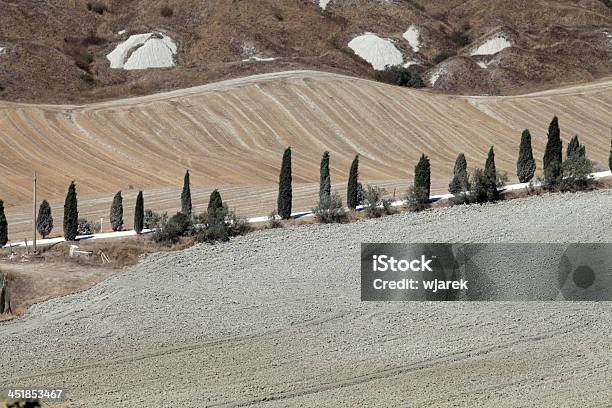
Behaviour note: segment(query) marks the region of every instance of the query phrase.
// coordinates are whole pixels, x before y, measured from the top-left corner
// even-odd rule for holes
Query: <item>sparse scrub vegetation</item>
[[[284,17],[281,12],[280,9],[277,8],[273,8],[272,13],[273,15],[276,19],[277,20],[281,22],[284,21]]]
[[[284,227],[281,221],[279,216],[276,211],[272,211],[268,217],[268,227],[271,229],[280,228]]]
[[[169,18],[173,16],[174,12],[172,8],[170,6],[166,5],[165,5],[160,8],[160,15],[165,18]]]
[[[418,88],[424,88],[426,85],[419,73],[412,71],[408,68],[398,65],[396,66],[386,66],[383,71],[374,71],[374,76],[377,81],[396,85],[405,87]]]
[[[88,10],[96,13],[101,15],[105,13],[105,12],[109,12],[108,8],[104,3],[96,1],[91,1],[86,4]]]
[[[367,185],[364,192],[364,209],[365,213],[368,218],[379,218],[385,215],[390,215],[394,213],[391,200],[385,197],[386,191],[385,189],[377,186]]]
[[[347,219],[347,215],[342,203],[340,195],[336,192],[332,194],[328,194],[321,196],[318,203],[312,211],[318,222],[325,223],[336,223],[345,222]]]
[[[144,217],[143,224],[144,228],[148,229],[152,229],[161,221],[162,217],[161,215],[157,213],[150,209],[147,209],[144,213]]]

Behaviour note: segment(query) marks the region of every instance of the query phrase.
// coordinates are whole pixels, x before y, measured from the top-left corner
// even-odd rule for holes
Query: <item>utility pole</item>
[[[37,176],[36,172],[34,172],[33,177],[33,254],[36,254],[37,250],[36,243],[36,236],[37,232],[36,223],[36,219],[37,213],[36,215],[37,196],[36,191],[37,185]]]

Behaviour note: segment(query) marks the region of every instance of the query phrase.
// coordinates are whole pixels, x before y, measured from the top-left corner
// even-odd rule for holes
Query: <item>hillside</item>
[[[403,64],[420,73],[429,86],[446,92],[472,94],[512,94],[574,82],[589,81],[612,74],[612,10],[600,0],[541,0],[537,1],[471,0],[260,0],[238,1],[216,0],[0,0],[0,99],[32,102],[77,103],[171,90],[260,73],[300,69],[315,69],[369,78],[374,74],[373,66],[380,68],[386,63]]]
[[[156,95],[79,106],[0,103],[0,170],[0,190],[6,203],[12,239],[22,239],[31,210],[31,172],[35,168],[39,176],[39,199],[51,199],[56,219],[60,220],[64,196],[70,180],[76,181],[80,199],[80,214],[90,218],[107,217],[112,194],[120,189],[126,194],[126,220],[130,226],[134,198],[137,190],[144,189],[147,209],[175,211],[179,206],[180,190],[185,169],[191,170],[194,202],[197,211],[204,211],[211,189],[219,188],[231,206],[243,215],[266,215],[275,207],[278,172],[283,149],[290,145],[293,150],[293,178],[295,185],[295,210],[310,209],[315,204],[321,154],[325,149],[331,151],[331,172],[334,188],[343,192],[351,160],[360,153],[360,178],[364,183],[371,182],[385,186],[399,197],[404,195],[419,157],[424,152],[432,160],[432,192],[446,192],[457,153],[465,152],[470,168],[483,166],[489,146],[495,145],[497,167],[514,181],[520,132],[526,127],[532,130],[534,154],[540,172],[547,127],[553,115],[559,116],[564,144],[576,133],[586,146],[590,158],[602,169],[607,163],[610,145],[612,82],[605,82],[530,95],[506,97],[470,97],[448,96],[387,85],[367,80],[314,71],[297,71],[249,77]]]

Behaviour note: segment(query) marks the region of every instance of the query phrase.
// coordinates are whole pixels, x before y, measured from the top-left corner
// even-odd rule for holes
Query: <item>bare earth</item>
[[[589,193],[531,197],[493,205],[447,208],[343,225],[295,227],[257,232],[218,246],[201,245],[181,252],[151,255],[128,273],[116,275],[87,291],[38,304],[19,320],[0,324],[0,388],[12,386],[65,387],[70,398],[66,406],[167,406],[180,407],[265,405],[270,406],[466,406],[502,406],[598,407],[607,405],[612,398],[611,338],[612,310],[610,302],[364,303],[359,300],[360,242],[612,242],[612,190]]]
[[[603,170],[607,166],[612,118],[612,82],[606,81],[522,96],[504,97],[464,97],[433,94],[330,73],[310,71],[292,71],[248,77],[155,95],[79,106],[19,104],[0,102],[0,193],[7,209],[10,238],[15,241],[30,233],[31,173],[35,168],[39,175],[39,199],[50,199],[57,226],[61,225],[63,201],[68,184],[74,179],[77,185],[80,215],[92,219],[107,218],[112,198],[117,189],[125,192],[126,227],[130,227],[137,190],[144,189],[146,207],[158,211],[176,211],[179,207],[180,190],[185,169],[191,170],[195,211],[204,211],[211,189],[219,188],[224,198],[243,216],[267,215],[275,208],[278,174],[283,150],[290,145],[293,151],[293,179],[295,183],[295,210],[308,210],[314,206],[319,177],[319,164],[323,150],[331,151],[331,176],[336,188],[343,193],[351,160],[360,153],[360,177],[363,182],[386,186],[390,192],[403,197],[413,176],[413,170],[422,152],[432,160],[432,189],[434,193],[446,192],[456,156],[464,151],[470,168],[483,166],[490,146],[495,146],[497,168],[515,179],[520,133],[525,128],[531,128],[534,152],[539,171],[546,139],[546,129],[553,115],[559,115],[564,143],[577,133],[590,156]]]

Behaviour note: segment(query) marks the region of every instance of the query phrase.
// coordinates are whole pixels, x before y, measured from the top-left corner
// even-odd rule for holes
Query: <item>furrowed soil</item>
[[[589,193],[535,196],[492,205],[444,208],[342,225],[318,225],[259,231],[217,246],[199,245],[180,252],[152,254],[127,273],[118,274],[84,292],[34,305],[24,317],[0,324],[0,388],[27,386],[66,388],[68,406],[174,406],[368,406],[605,406],[611,400],[612,310],[610,302],[538,302],[368,303],[360,301],[360,243],[365,242],[612,242],[612,190]]]

